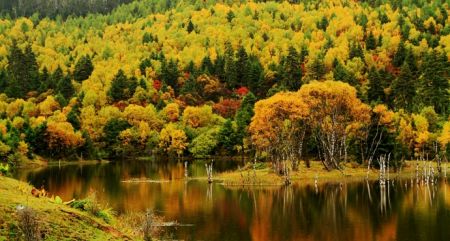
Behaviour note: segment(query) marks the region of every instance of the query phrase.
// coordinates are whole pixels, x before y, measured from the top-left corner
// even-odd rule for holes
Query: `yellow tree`
[[[297,93],[287,92],[283,92],[275,95],[267,99],[259,101],[255,104],[254,110],[255,114],[250,124],[249,129],[253,143],[258,150],[267,152],[274,160],[277,167],[281,160],[286,160],[290,159],[293,163],[293,168],[297,170],[297,161],[296,157],[301,157],[302,147],[304,137],[306,128],[304,121],[309,114],[308,106],[299,98]]]
[[[47,125],[46,135],[46,139],[49,149],[53,151],[51,153],[56,155],[64,153],[82,145],[84,141],[80,132],[76,132],[72,126],[69,122],[64,121],[62,122],[49,122]]]
[[[160,138],[159,147],[163,149],[165,151],[169,153],[174,153],[180,156],[182,155],[188,144],[187,141],[187,137],[184,131],[179,129],[175,124],[171,123],[169,123],[161,130],[160,134]]]
[[[310,112],[307,119],[309,128],[310,128],[318,144],[319,150],[319,154],[325,166],[328,170],[333,169],[340,169],[339,163],[347,158],[347,146],[350,136],[369,123],[370,119],[370,107],[362,102],[357,97],[356,89],[348,84],[336,81],[331,81],[319,82],[315,81],[305,85],[298,91],[298,95],[306,104]]]

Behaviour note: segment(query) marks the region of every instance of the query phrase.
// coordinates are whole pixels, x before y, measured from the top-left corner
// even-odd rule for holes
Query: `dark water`
[[[182,240],[229,241],[248,240],[260,241],[323,240],[360,240],[364,241],[381,240],[398,240],[411,241],[415,240],[438,241],[450,241],[450,185],[442,180],[433,185],[417,185],[409,180],[395,180],[383,189],[375,182],[368,183],[320,184],[316,189],[313,184],[295,185],[289,187],[247,188],[227,188],[219,184],[209,184],[205,181],[193,180],[186,182],[184,178],[184,167],[182,163],[172,162],[133,162],[123,163],[117,162],[107,164],[56,166],[33,170],[21,170],[16,174],[16,178],[27,181],[38,187],[44,185],[47,190],[63,199],[82,198],[95,191],[101,202],[107,204],[120,213],[131,211],[142,211],[149,208],[164,216],[166,220],[176,220],[181,223],[194,225],[172,229],[174,239]],[[189,176],[205,176],[204,162],[189,163]],[[215,162],[215,171],[223,171],[235,169],[239,163],[229,161]],[[155,180],[169,180],[161,183],[127,183],[121,181],[134,178],[149,178]]]

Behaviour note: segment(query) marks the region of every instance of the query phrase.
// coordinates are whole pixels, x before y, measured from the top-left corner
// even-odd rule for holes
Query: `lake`
[[[318,240],[334,240],[399,240],[450,241],[450,186],[446,180],[440,179],[433,185],[418,185],[411,179],[393,180],[382,189],[377,182],[319,183],[316,189],[313,182],[285,187],[246,188],[240,187],[226,187],[218,183],[209,184],[204,180],[185,180],[184,163],[175,161],[144,161],[122,162],[118,161],[101,164],[53,166],[36,169],[20,169],[14,174],[17,179],[29,182],[37,187],[44,186],[51,194],[58,195],[65,201],[75,198],[83,198],[94,191],[101,203],[109,206],[120,214],[133,211],[153,210],[156,214],[164,216],[166,221],[176,221],[187,225],[170,230],[172,237],[177,240],[234,241],[239,240],[269,241]],[[201,177],[206,175],[205,161],[190,161],[188,168],[189,177]],[[242,163],[235,161],[215,161],[213,171],[218,172],[237,169]],[[135,179],[161,180],[161,182],[122,182]]]

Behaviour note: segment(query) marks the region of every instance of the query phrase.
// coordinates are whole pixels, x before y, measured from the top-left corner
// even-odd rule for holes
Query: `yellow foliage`
[[[59,103],[55,100],[53,96],[48,96],[44,101],[38,104],[38,108],[40,113],[40,115],[48,117],[48,116],[52,115],[55,110],[59,109]]]
[[[180,156],[187,147],[188,143],[187,142],[187,137],[184,131],[177,128],[175,124],[171,123],[169,123],[161,130],[160,134],[160,138],[159,147],[169,153],[175,153]]]
[[[57,149],[62,148],[75,148],[83,144],[84,141],[80,132],[75,132],[72,126],[69,122],[49,122],[47,125],[47,141],[49,148],[53,148]]]
[[[163,115],[165,118],[167,120],[171,122],[175,122],[178,120],[179,116],[179,105],[176,103],[169,103],[162,111]]]
[[[204,106],[196,107],[190,106],[185,109],[182,116],[182,120],[184,125],[189,126],[194,128],[206,126],[210,124],[212,120],[214,120],[213,116],[212,107],[207,105],[202,105]]]
[[[6,110],[7,117],[11,118],[19,114],[21,114],[20,113],[25,102],[23,99],[17,99],[10,103],[9,104]]]
[[[29,151],[28,146],[24,141],[20,141],[17,148],[18,152],[22,155],[26,155],[28,152]]]

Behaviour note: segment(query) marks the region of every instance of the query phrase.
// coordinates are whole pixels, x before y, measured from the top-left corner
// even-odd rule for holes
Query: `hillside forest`
[[[399,167],[403,161],[417,158],[443,160],[449,156],[450,126],[449,80],[450,36],[449,1],[408,0],[248,1],[192,0],[90,1],[81,9],[78,0],[27,1],[26,8],[21,6],[25,1],[6,0],[1,2],[0,35],[0,160],[15,165],[38,156],[50,159],[110,159],[154,155],[202,158],[216,156],[240,156],[272,161],[293,160],[294,168],[301,159],[321,159],[327,169],[337,169],[343,161],[369,162],[379,155],[391,153],[394,166]]]

